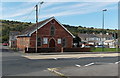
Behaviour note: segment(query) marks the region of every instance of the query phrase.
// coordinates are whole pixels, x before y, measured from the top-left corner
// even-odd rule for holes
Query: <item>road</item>
[[[66,75],[69,75],[69,73],[72,73],[71,75],[75,76],[76,75],[75,70],[73,73],[71,69],[76,70],[76,71],[79,77],[80,75],[81,77],[82,71],[81,74],[79,74],[77,69],[79,69],[79,66],[84,68],[79,70],[83,71],[84,73],[86,72],[88,73],[89,71],[89,75],[87,75],[88,76],[91,74],[91,76],[93,75],[97,76],[93,73],[91,73],[93,71],[91,69],[99,69],[103,68],[104,70],[99,71],[100,73],[101,74],[97,74],[98,77],[100,75],[107,71],[108,72],[107,75],[110,76],[108,75],[117,76],[118,74],[118,64],[114,64],[117,63],[119,61],[118,58],[119,57],[97,57],[81,58],[69,58],[53,59],[28,59],[22,56],[23,54],[24,56],[24,54],[16,52],[11,51],[8,47],[3,46],[2,51],[2,75],[5,76],[60,76],[57,74],[49,71],[48,68],[58,68],[58,69],[60,68],[59,72],[61,72]],[[95,65],[94,66],[90,66],[93,65],[90,63],[95,63]],[[112,72],[108,71],[110,70],[114,70]],[[87,69],[89,69],[90,70],[84,71]],[[106,71],[105,70],[105,68],[107,68]],[[85,76],[86,76],[86,74],[84,74]],[[98,70],[93,70],[96,71]],[[100,65],[97,65],[98,64]],[[85,67],[86,65],[86,68]]]

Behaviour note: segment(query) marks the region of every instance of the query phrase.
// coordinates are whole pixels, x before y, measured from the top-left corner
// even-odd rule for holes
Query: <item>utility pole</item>
[[[34,6],[36,7],[36,54],[37,52],[37,44],[38,46],[37,41],[37,37],[38,33],[37,35],[38,31],[38,5]]]
[[[38,5],[37,3],[35,7],[36,9],[36,52],[37,54],[37,50],[38,46],[37,48],[38,43],[37,45],[38,40],[37,42],[38,38],[38,8],[39,2]],[[44,2],[42,2],[44,1],[40,2],[41,6]]]

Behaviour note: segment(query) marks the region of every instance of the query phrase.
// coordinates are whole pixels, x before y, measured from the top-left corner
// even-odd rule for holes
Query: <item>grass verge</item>
[[[92,47],[91,52],[118,52],[118,48],[104,48],[104,50],[101,49],[103,48],[93,48]]]

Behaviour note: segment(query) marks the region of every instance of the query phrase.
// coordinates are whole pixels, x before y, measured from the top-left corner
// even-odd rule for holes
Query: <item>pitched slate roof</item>
[[[37,29],[37,28],[36,24],[33,25],[25,29],[21,32],[21,37],[23,35],[24,36],[28,34],[30,34],[30,32]],[[48,18],[48,19],[42,21],[38,23],[38,27],[39,27],[46,22],[52,18]]]
[[[31,36],[31,34],[35,32],[37,28],[36,24],[35,24],[31,26],[22,31],[20,35],[17,36]],[[66,31],[74,38],[73,34],[68,31],[59,21],[57,21],[58,20],[54,18],[56,17],[52,17],[50,18],[49,18],[38,23],[38,29],[39,29],[49,22],[53,19],[55,19]]]

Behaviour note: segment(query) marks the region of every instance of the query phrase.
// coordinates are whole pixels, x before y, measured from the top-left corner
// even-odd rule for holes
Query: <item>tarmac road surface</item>
[[[60,72],[68,76],[78,76],[76,75],[80,76],[83,75],[87,76],[92,75],[90,76],[95,75],[95,76],[98,75],[103,75],[104,77],[103,73],[107,71],[107,74],[104,76],[108,75],[117,76],[118,74],[118,64],[114,64],[119,61],[117,56],[112,57],[106,56],[108,57],[94,57],[78,58],[67,58],[51,59],[29,59],[22,56],[25,55],[20,53],[14,52],[10,50],[6,47],[4,47],[2,51],[3,51],[2,54],[2,73],[3,71],[2,75],[5,76],[60,76],[57,74],[49,71],[48,68],[60,68],[59,72]],[[88,65],[89,64],[91,63],[103,63],[100,65],[101,64],[97,65],[92,64],[94,65]],[[97,75],[96,72],[99,72]],[[84,67],[86,66],[85,65],[87,65],[89,66]],[[108,70],[113,70],[111,71]],[[74,73],[73,71],[74,69]],[[78,73],[75,73],[76,72]]]

